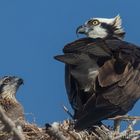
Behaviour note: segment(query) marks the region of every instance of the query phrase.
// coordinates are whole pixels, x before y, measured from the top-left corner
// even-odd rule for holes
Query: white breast
[[[94,83],[97,76],[99,72],[98,73],[97,67],[93,67],[95,68],[91,68],[87,71],[89,71],[88,78],[90,82],[91,80],[90,85],[87,85],[84,91],[87,92],[92,88],[94,88],[93,85],[94,87]]]
[[[97,68],[93,68],[89,69],[89,76],[88,74],[89,79],[95,80],[96,76],[98,75],[98,71]]]

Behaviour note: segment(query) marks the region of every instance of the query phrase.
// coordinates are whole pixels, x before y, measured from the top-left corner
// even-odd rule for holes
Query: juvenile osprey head
[[[86,22],[85,23],[84,25],[78,27],[76,31],[77,35],[78,33],[83,34],[84,34],[91,38],[114,38],[123,39],[123,38],[125,34],[125,33],[122,27],[121,26],[121,22],[122,24],[121,19],[119,15],[113,18],[92,18]]]
[[[6,76],[0,79],[0,98],[12,99],[12,100],[16,101],[15,96],[16,92],[21,84],[23,84],[23,80],[20,78],[13,76]]]

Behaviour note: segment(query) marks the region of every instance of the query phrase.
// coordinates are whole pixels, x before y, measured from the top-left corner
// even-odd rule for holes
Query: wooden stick
[[[118,120],[118,119],[122,121],[131,121],[135,120],[140,121],[140,116],[131,116],[125,115],[123,116],[117,116],[113,118],[109,118],[109,120]]]
[[[62,105],[63,108],[66,113],[73,119],[74,118],[70,111],[68,110],[66,106]]]

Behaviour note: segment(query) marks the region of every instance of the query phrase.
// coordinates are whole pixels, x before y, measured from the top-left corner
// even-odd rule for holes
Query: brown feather
[[[114,59],[110,59],[112,60],[107,60],[109,61],[105,62],[103,66],[99,68],[98,80],[101,87],[104,87],[109,86],[119,81],[120,81],[123,76],[124,75],[128,72],[128,68],[126,65],[124,72],[121,74],[117,74],[114,68],[114,64],[116,60]]]

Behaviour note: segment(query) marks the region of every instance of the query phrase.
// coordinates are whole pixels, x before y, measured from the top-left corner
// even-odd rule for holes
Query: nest
[[[43,128],[37,127],[37,125],[33,124],[31,124],[27,123],[27,125],[26,123],[22,129],[21,128],[22,136],[24,138],[17,138],[17,136],[15,136],[14,132],[10,131],[8,133],[7,129],[6,132],[4,129],[0,131],[0,140],[23,140],[21,139],[25,140],[23,139],[28,140],[51,140],[49,135],[45,132]],[[19,127],[18,129],[20,129]]]
[[[62,122],[55,122],[52,124],[46,124],[46,127],[42,128],[37,126],[36,124],[32,124],[27,122],[24,120],[17,123],[13,122],[11,119],[6,116],[2,108],[0,106],[0,140],[140,140],[140,133],[139,129],[138,131],[133,130],[133,127],[140,118],[140,117],[126,116],[121,116],[116,118],[112,118],[110,119],[114,121],[114,127],[111,128],[104,125],[98,126],[93,126],[90,128],[86,130],[80,131],[79,132],[74,129],[74,121],[72,120],[65,120]],[[129,121],[128,126],[125,130],[121,131],[120,130],[120,122],[123,121]]]
[[[41,128],[39,127],[35,124],[26,123],[24,127],[22,128],[23,130],[23,134],[26,140],[51,140],[50,136],[45,132],[45,128]]]
[[[21,127],[16,127],[18,131],[18,135],[20,135],[20,137],[17,137],[17,136],[13,130],[8,131],[3,128],[0,132],[0,140],[139,140],[140,138],[140,131],[135,131],[130,128],[130,126],[125,130],[121,132],[114,130],[103,125],[99,127],[100,126],[94,126],[90,129],[89,130],[85,130],[78,132],[74,129],[73,128],[73,121],[71,120],[64,120],[62,123],[58,122],[54,122],[54,123],[50,125],[48,124],[43,128],[39,127],[35,124],[25,123],[25,125]]]

